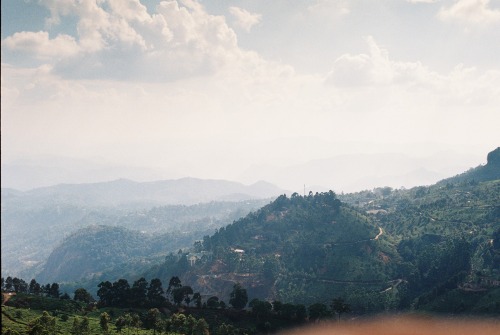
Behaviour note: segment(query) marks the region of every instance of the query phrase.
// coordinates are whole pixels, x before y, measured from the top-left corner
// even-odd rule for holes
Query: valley
[[[146,208],[93,206],[71,203],[63,205],[38,195],[34,206],[23,209],[22,195],[11,191],[2,214],[2,289],[7,292],[14,290],[18,294],[4,303],[12,308],[36,307],[35,299],[51,299],[51,290],[57,282],[59,299],[83,288],[96,302],[95,318],[111,308],[116,308],[114,321],[129,308],[146,324],[148,309],[159,308],[164,321],[183,315],[207,321],[207,332],[221,334],[227,325],[234,334],[272,332],[331,318],[356,318],[384,314],[411,313],[420,315],[493,317],[500,312],[500,148],[488,153],[488,163],[432,185],[403,189],[382,187],[356,193],[338,194],[332,191],[306,194],[278,194],[274,197],[182,205],[153,206]],[[5,263],[11,267],[27,256],[18,250],[38,247],[50,240],[52,250],[39,259],[38,265],[4,277],[4,259],[12,258]],[[44,218],[42,226],[32,225],[30,239],[19,223],[27,224],[34,218]],[[32,277],[41,284],[37,294],[27,284]],[[148,292],[159,283],[158,299],[153,301]],[[18,242],[9,249],[4,247],[4,228],[8,239]],[[242,291],[246,297],[242,306],[233,299]],[[336,313],[335,301],[341,301],[346,311]],[[115,298],[107,300],[102,289],[106,287]],[[179,329],[164,325],[162,329],[183,333]],[[5,309],[6,317],[11,323],[14,318]],[[58,232],[68,231],[65,236],[53,237]],[[77,307],[70,314],[78,313],[83,306]],[[49,306],[48,301],[37,304]]]

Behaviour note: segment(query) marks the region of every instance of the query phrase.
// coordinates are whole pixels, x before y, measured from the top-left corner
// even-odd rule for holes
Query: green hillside
[[[226,225],[269,202],[269,200],[259,200],[212,202],[188,206],[184,205],[175,205],[152,207],[148,209],[100,208],[81,207],[63,203],[39,208],[28,200],[19,202],[16,206],[12,207],[2,203],[1,228],[2,273],[26,277],[35,277],[43,270],[50,255],[57,250],[60,245],[65,244],[64,240],[80,230],[79,235],[84,236],[83,231],[89,226],[101,225],[126,228],[132,230],[144,232],[158,236],[163,235],[165,240],[162,244],[162,248],[152,253],[167,252],[192,245],[195,240],[200,238],[208,232],[213,232],[216,228]],[[108,260],[94,253],[90,259],[96,262]],[[67,281],[66,277],[51,277],[58,281]],[[72,277],[77,278],[83,274],[76,272]],[[93,236],[86,236],[86,240],[93,241]],[[130,254],[129,259],[134,258],[134,254]],[[91,230],[87,233],[92,234],[96,230]],[[80,251],[75,249],[75,254]],[[47,266],[58,266],[49,264]]]
[[[134,282],[127,294],[149,280],[172,284],[175,277],[180,285],[166,294],[164,307],[185,310],[198,317],[206,317],[212,332],[225,320],[238,323],[238,328],[266,333],[293,324],[329,317],[335,312],[331,301],[344,301],[354,315],[392,312],[441,313],[448,315],[470,315],[493,316],[500,314],[500,209],[499,148],[488,155],[488,163],[433,185],[404,189],[380,188],[356,193],[337,195],[333,192],[283,195],[259,209],[208,235],[195,241],[191,248],[174,249],[179,241],[189,235],[148,234],[116,227],[92,226],[70,236],[53,253],[40,280],[46,282],[55,276],[77,281],[90,277],[84,286],[92,293],[103,287],[128,288],[127,280],[141,279]],[[185,207],[186,212],[164,207],[121,217],[122,222],[150,228],[163,221],[170,222],[169,215],[177,212],[185,221],[193,212],[195,220],[183,226],[194,232],[216,216],[203,219],[199,207]],[[243,312],[230,301],[235,287],[242,287],[248,295],[245,305],[252,312]],[[227,211],[225,206],[214,203],[208,208],[225,219],[242,211]],[[137,307],[132,297],[125,298],[127,308]],[[106,301],[99,301],[100,307],[111,307]],[[78,284],[63,283],[66,290]],[[195,300],[197,294],[196,309],[190,309]],[[182,294],[176,303],[176,292]],[[235,310],[226,310],[229,303]],[[188,244],[188,239],[179,242]]]
[[[177,274],[198,290],[207,294],[227,294],[232,284],[238,282],[247,287],[250,295],[257,298],[307,304],[326,301],[336,296],[342,296],[361,313],[388,310],[427,310],[448,313],[467,312],[476,313],[496,313],[500,311],[500,304],[487,296],[495,297],[500,277],[500,185],[497,149],[488,155],[488,164],[431,186],[397,190],[382,188],[338,197],[332,192],[301,196],[295,193],[289,198],[283,195],[271,203],[196,243],[191,253],[170,254],[163,264],[147,272],[148,276],[166,279]]]
[[[351,297],[360,301],[366,299],[370,292],[380,292],[399,283],[395,272],[399,257],[395,247],[370,217],[340,202],[332,191],[305,196],[293,195],[289,198],[283,195],[270,204],[203,239],[195,245],[193,252],[168,257],[163,265],[152,270],[147,276],[165,278],[174,275],[181,275],[184,281],[192,283],[193,287],[207,294],[214,293],[224,295],[236,281],[248,288],[250,297],[306,304],[327,301],[336,296]]]

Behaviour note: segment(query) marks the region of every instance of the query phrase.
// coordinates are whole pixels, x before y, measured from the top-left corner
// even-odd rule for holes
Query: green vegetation
[[[67,293],[69,285],[65,283],[40,284],[34,279],[28,283],[16,277],[2,278],[2,292],[15,292],[2,308],[2,333],[38,333],[55,326],[58,332],[77,334],[151,333],[174,332],[189,334],[248,334],[267,333],[310,322],[328,319],[342,319],[346,313],[357,315],[392,312],[434,313],[463,316],[467,315],[498,316],[500,308],[500,149],[488,154],[488,164],[430,186],[395,190],[387,187],[338,196],[333,192],[278,197],[275,201],[194,242],[192,247],[169,253],[154,265],[147,263],[141,268],[130,261],[113,265],[121,255],[109,254],[113,250],[146,258],[155,253],[153,244],[165,242],[160,234],[149,238],[147,247],[137,241],[145,235],[103,226],[91,228],[99,232],[91,235],[75,234],[66,247],[88,248],[80,254],[104,259],[101,263],[115,268],[95,277],[84,285],[74,284],[72,300]],[[92,268],[92,261],[70,263],[76,259],[68,252],[61,256],[60,268],[69,265]],[[104,249],[106,243],[114,248]]]
[[[3,285],[4,301],[2,308],[2,334],[51,334],[55,333],[66,334],[120,334],[124,333],[145,334],[165,333],[170,334],[253,334],[280,330],[317,320],[308,316],[307,308],[300,304],[296,305],[275,301],[271,303],[254,298],[249,305],[249,309],[243,310],[247,303],[246,289],[239,284],[234,285],[229,304],[235,308],[229,308],[217,297],[210,297],[202,304],[190,308],[188,300],[173,303],[167,298],[155,302],[151,300],[149,294],[151,284],[141,296],[136,289],[145,281],[141,278],[135,281],[131,288],[125,279],[121,279],[112,284],[109,291],[101,290],[108,285],[103,282],[99,294],[99,302],[88,304],[81,301],[82,289],[76,290],[72,300],[52,297],[46,294],[37,295],[19,292],[10,296]],[[332,310],[326,308],[324,318],[328,318],[336,312],[340,315],[349,311],[349,306],[340,299],[333,299]],[[175,291],[190,286],[183,286],[177,277],[172,277],[169,286],[171,297],[175,298]],[[342,309],[338,309],[335,301],[342,301]],[[191,291],[187,296],[194,296]],[[151,282],[157,283],[158,279]]]
[[[110,273],[109,281],[123,275],[123,262],[135,264],[127,266],[131,278],[136,277],[143,269],[145,265],[150,266],[157,260],[150,256],[158,255],[165,256],[168,252],[191,246],[198,239],[207,234],[211,234],[216,228],[226,225],[269,202],[269,200],[224,201],[204,203],[190,206],[180,205],[159,206],[155,203],[149,203],[142,206],[102,207],[69,202],[65,197],[54,197],[50,194],[46,195],[40,189],[36,194],[26,193],[20,194],[2,191],[2,273],[30,278],[35,276],[43,281],[54,281],[53,271],[66,253],[89,260],[91,265],[57,273],[57,281],[86,280],[91,273],[98,274],[102,272]],[[133,243],[130,248],[125,245],[116,245],[115,241],[102,234],[103,225],[115,235],[121,234]],[[96,251],[105,248],[113,260],[96,253],[89,253],[89,247]],[[95,286],[95,282],[91,282],[87,285],[77,284],[88,289]],[[52,257],[48,263],[44,264],[50,256]],[[72,239],[72,243],[67,243],[68,238]],[[138,255],[148,255],[143,258]],[[44,271],[43,276],[39,274]]]

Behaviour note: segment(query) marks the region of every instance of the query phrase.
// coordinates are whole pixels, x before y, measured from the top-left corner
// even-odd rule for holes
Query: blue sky
[[[2,158],[7,160],[45,154],[82,158],[99,156],[116,163],[175,169],[181,175],[233,179],[250,166],[263,165],[285,166],[347,153],[412,152],[421,154],[447,151],[484,156],[500,143],[500,3],[496,0],[352,0],[269,1],[259,0],[222,1],[88,0],[2,1]]]

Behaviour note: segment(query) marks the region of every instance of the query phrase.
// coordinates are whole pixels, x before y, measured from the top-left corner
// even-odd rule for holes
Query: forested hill
[[[125,276],[129,270],[133,276],[140,268],[158,261],[155,256],[165,254],[170,251],[189,245],[193,240],[193,233],[177,234],[152,234],[131,230],[121,227],[115,227],[99,225],[93,225],[77,231],[66,238],[50,255],[42,271],[36,276],[40,281],[47,282],[59,281],[72,282],[82,282],[94,278],[108,279],[115,267],[121,269],[118,274],[113,275]]]
[[[239,282],[248,289],[250,296],[292,302],[309,303],[328,300],[336,296],[346,296],[352,285],[358,285],[360,300],[367,289],[380,291],[392,286],[396,277],[395,271],[398,258],[395,247],[385,241],[382,230],[367,216],[340,202],[334,193],[330,192],[300,196],[295,193],[290,197],[280,196],[273,202],[209,236],[197,243],[192,253],[167,257],[165,264],[153,270],[148,276],[166,278],[174,274],[181,275],[183,281],[191,283],[193,287],[205,293],[225,295],[235,282]]]
[[[176,274],[202,293],[225,296],[236,281],[247,287],[251,297],[305,304],[327,301],[333,297],[342,296],[359,312],[418,309],[450,313],[500,313],[500,194],[498,148],[488,155],[488,164],[431,186],[422,186],[409,189],[393,189],[388,187],[339,196],[343,202],[332,192],[306,195],[280,196],[273,202],[196,243],[192,251],[168,256],[164,264],[149,271],[147,276],[167,279]]]
[[[500,147],[497,147],[496,149],[487,154],[487,164],[483,166],[479,166],[457,176],[443,180],[438,184],[449,183],[455,183],[463,181],[473,181],[477,182],[497,180],[500,179]]]

